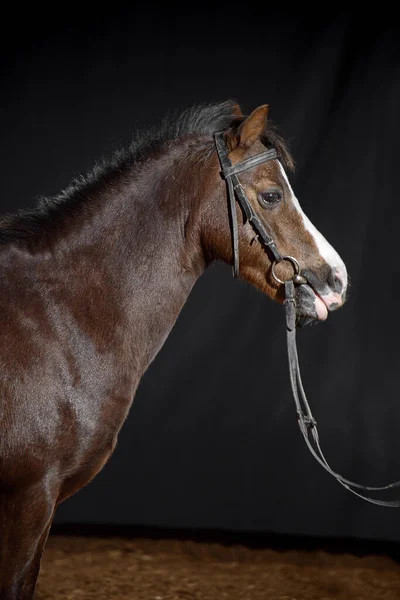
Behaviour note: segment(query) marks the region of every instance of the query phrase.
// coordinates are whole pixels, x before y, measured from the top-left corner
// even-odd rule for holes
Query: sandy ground
[[[311,551],[256,549],[238,545],[167,539],[129,539],[112,537],[102,538],[52,535],[49,539],[44,555],[36,596],[37,600],[64,599],[76,599],[195,600],[364,600],[400,600],[400,563],[388,556],[373,555],[359,556],[316,550]]]

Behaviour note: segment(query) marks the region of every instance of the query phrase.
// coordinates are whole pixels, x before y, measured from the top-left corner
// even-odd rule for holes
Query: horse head
[[[296,291],[296,309],[298,315],[325,321],[329,312],[341,307],[345,300],[348,281],[346,268],[340,256],[311,222],[302,210],[288,179],[285,169],[293,167],[293,162],[281,138],[269,128],[267,121],[268,105],[263,105],[254,110],[250,116],[244,119],[238,107],[235,122],[224,134],[227,158],[233,172],[236,166],[238,179],[229,193],[244,196],[254,217],[253,222],[240,203],[241,210],[233,211],[229,224],[226,206],[226,184],[220,176],[217,155],[215,155],[214,176],[215,202],[209,204],[205,245],[212,250],[215,256],[231,263],[236,261],[231,236],[237,230],[237,255],[241,257],[238,266],[239,275],[257,287],[273,299],[283,302],[283,282],[298,273]],[[258,222],[277,250],[277,256],[289,258],[282,260],[271,254],[271,248],[260,240],[259,232],[254,226],[254,221]],[[268,148],[276,149],[271,154],[265,153]],[[261,156],[262,161],[258,162],[256,157]]]

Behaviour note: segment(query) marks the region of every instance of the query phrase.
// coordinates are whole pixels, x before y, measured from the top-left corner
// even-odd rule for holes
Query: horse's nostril
[[[342,293],[343,289],[343,283],[341,279],[339,277],[335,276],[334,279],[334,291],[336,291],[338,293]]]
[[[333,294],[335,294],[341,298],[340,303],[342,305],[346,291],[346,279],[338,268],[331,268],[326,265],[323,269],[313,271],[310,269],[303,269],[302,273],[306,278],[313,289],[319,294],[324,297]]]
[[[327,282],[333,292],[335,292],[339,294],[342,293],[343,289],[343,283],[341,279],[337,274],[337,272],[333,270],[329,273]]]
[[[337,275],[334,270],[329,273],[328,280],[328,282],[329,286],[333,292],[336,292],[337,294],[341,294],[343,290],[343,281]]]

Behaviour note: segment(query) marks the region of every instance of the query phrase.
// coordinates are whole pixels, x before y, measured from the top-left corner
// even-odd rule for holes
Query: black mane
[[[229,100],[223,102],[194,106],[187,109],[182,113],[178,114],[173,117],[167,116],[158,128],[151,129],[144,133],[138,135],[128,148],[117,154],[112,161],[119,165],[121,158],[131,162],[140,161],[159,148],[162,148],[165,144],[176,141],[188,134],[194,134],[211,138],[214,133],[238,126],[246,118],[237,114],[238,106],[237,101]],[[275,148],[281,161],[286,169],[293,170],[294,163],[286,144],[278,132],[276,127],[269,121],[267,130],[263,141],[266,146]],[[107,161],[105,166],[107,168]]]
[[[234,100],[197,106],[186,109],[182,114],[164,118],[160,126],[139,134],[127,148],[116,150],[111,157],[102,159],[88,173],[73,180],[71,184],[57,195],[46,198],[41,198],[34,208],[20,210],[15,213],[0,217],[0,244],[26,240],[35,235],[46,235],[62,216],[74,215],[87,200],[89,192],[105,182],[110,175],[130,165],[138,164],[150,158],[154,153],[163,149],[166,145],[177,141],[186,135],[193,134],[211,138],[215,132],[238,126],[244,117],[237,116],[237,105]],[[275,148],[285,168],[293,169],[293,161],[283,140],[272,125],[269,122],[264,141],[266,146]]]

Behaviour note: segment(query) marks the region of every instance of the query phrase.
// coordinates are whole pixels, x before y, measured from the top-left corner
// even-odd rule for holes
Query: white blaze
[[[347,272],[345,265],[343,261],[337,252],[317,229],[308,218],[303,211],[297,198],[296,197],[290,184],[284,169],[279,161],[278,162],[281,172],[290,192],[292,201],[295,208],[300,215],[304,224],[305,229],[310,233],[315,243],[320,255],[331,268],[337,272],[343,284],[343,291],[346,290],[348,281]]]

